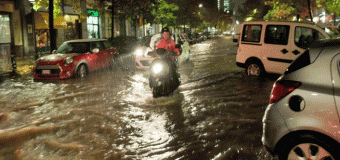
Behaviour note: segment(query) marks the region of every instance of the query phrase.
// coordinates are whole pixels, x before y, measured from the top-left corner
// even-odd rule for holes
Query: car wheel
[[[88,72],[87,69],[86,65],[82,64],[78,67],[76,74],[77,79],[78,78],[82,78],[86,76]]]
[[[279,159],[282,160],[300,159],[327,160],[332,160],[339,159],[339,155],[337,151],[339,144],[333,143],[332,144],[332,140],[322,140],[311,135],[302,135],[297,138],[293,139],[291,139],[279,154]]]
[[[263,65],[259,65],[261,64],[257,62],[251,62],[247,64],[246,69],[246,74],[249,76],[260,76],[264,74],[264,70],[262,66]]]

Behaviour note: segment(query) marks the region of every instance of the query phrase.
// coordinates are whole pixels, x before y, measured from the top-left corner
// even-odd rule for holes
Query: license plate
[[[42,70],[42,74],[50,74],[52,72],[49,70]]]

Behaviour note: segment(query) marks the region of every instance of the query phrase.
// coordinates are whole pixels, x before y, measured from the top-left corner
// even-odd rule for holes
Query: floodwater
[[[148,70],[136,70],[128,64],[120,69],[97,71],[82,79],[76,79],[49,81],[34,81],[32,75],[28,75],[18,78],[5,80],[0,85],[0,159],[26,159],[59,159],[72,160],[77,159],[92,160],[143,159],[147,160],[174,159],[209,160],[231,159],[268,160],[274,159],[264,148],[261,143],[262,127],[261,121],[268,102],[271,88],[276,77],[254,78],[246,77],[243,69],[236,66],[235,61],[237,46],[232,42],[230,37],[217,37],[191,46],[191,55],[190,60],[180,64],[181,84],[173,94],[167,97],[153,98],[148,83]],[[124,63],[130,60],[126,57]]]

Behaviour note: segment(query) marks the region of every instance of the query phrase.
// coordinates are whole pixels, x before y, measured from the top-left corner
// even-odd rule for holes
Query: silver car
[[[270,153],[282,159],[327,160],[325,159],[340,160],[340,125],[339,121],[340,105],[340,39],[328,39],[314,42],[309,50],[307,50],[299,56],[277,80],[274,84],[271,92],[269,105],[267,107],[263,119],[263,128],[262,143]]]

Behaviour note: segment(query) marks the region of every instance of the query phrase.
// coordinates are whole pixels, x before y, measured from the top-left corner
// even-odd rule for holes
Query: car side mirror
[[[56,54],[57,53],[55,49],[54,51],[53,49],[52,54]]]
[[[95,54],[99,52],[99,48],[95,48],[91,51]]]

